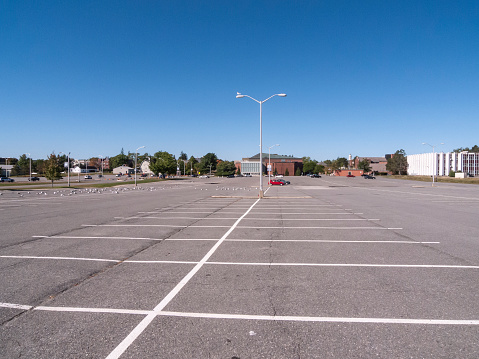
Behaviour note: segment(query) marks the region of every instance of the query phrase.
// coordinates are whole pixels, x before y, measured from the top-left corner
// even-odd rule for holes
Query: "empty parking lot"
[[[479,320],[478,275],[479,193],[476,186],[444,184],[434,187],[427,183],[383,179],[341,178],[328,177],[319,179],[291,177],[291,186],[268,188],[265,199],[257,200],[257,178],[218,178],[181,180],[103,190],[3,191],[0,200],[1,231],[0,252],[1,293],[0,298],[0,357],[55,358],[335,358],[339,357],[422,358],[478,357]]]

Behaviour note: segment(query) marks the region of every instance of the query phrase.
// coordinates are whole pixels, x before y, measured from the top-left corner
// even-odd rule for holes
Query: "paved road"
[[[415,182],[384,179],[340,178],[331,177],[316,179],[291,177],[291,186],[269,188],[263,200],[257,200],[257,178],[195,179],[100,190],[2,191],[0,197],[0,287],[0,358],[7,358],[299,358],[479,358],[479,242],[479,186],[441,184],[437,187]]]

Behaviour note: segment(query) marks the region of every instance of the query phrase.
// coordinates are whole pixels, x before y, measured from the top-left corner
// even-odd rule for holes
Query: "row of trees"
[[[303,157],[303,173],[312,173],[316,174],[323,173],[329,174],[334,172],[343,168],[348,168],[349,162],[345,157],[339,157],[334,160],[325,160],[322,165],[319,162],[308,157]],[[396,151],[393,155],[389,156],[388,155],[386,169],[394,174],[407,174],[407,160],[405,151],[402,149]],[[366,173],[371,171],[370,161],[366,158],[359,162],[357,168],[364,171]]]
[[[478,153],[479,153],[479,146],[477,145],[475,145],[471,148],[467,147],[463,148],[461,147],[457,149],[454,149],[453,152],[457,152],[457,153],[465,151],[469,152]]]
[[[26,154],[22,154],[18,160],[14,159],[10,162],[13,166],[11,173],[12,176],[30,175],[30,158],[28,158]],[[31,160],[31,169],[33,173],[38,173],[45,174],[49,165],[50,157],[55,154],[51,154],[47,160],[41,159]],[[55,155],[55,159],[60,163],[63,171],[64,171],[64,164],[68,162],[68,157],[65,155]]]

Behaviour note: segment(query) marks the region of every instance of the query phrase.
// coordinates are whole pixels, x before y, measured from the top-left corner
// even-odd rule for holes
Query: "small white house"
[[[134,169],[128,166],[124,165],[117,167],[113,169],[113,174],[120,174],[118,173],[125,174],[134,174]]]
[[[150,166],[150,162],[146,160],[142,162],[140,168],[141,173],[145,174],[149,174],[147,175],[152,176],[154,174],[150,169],[149,164]]]

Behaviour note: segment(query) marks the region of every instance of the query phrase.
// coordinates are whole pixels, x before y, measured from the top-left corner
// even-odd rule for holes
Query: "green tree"
[[[387,162],[386,169],[394,174],[407,174],[407,160],[405,151],[402,149],[396,151],[395,154],[390,157]]]
[[[349,164],[348,160],[346,158],[342,157],[338,157],[335,161],[337,162],[338,169],[345,168],[347,168]]]
[[[311,158],[309,157],[303,157],[303,173],[307,173],[306,174],[310,173],[314,173],[314,170],[316,166],[317,162],[316,160],[311,160]]]
[[[43,159],[38,159],[34,161],[32,161],[32,172],[35,172],[39,174],[43,174],[45,170],[45,165],[46,161]]]
[[[54,180],[58,180],[62,179],[61,173],[63,169],[63,164],[60,164],[58,158],[53,152],[48,158],[45,164],[45,168],[44,175],[48,180],[51,180],[52,186],[53,187]]]
[[[201,173],[205,173],[210,171],[210,165],[211,167],[211,171],[215,171],[216,170],[218,158],[217,158],[216,154],[212,153],[208,153],[202,157],[199,165],[199,169]]]
[[[29,174],[29,162],[30,164],[29,158],[26,154],[22,154],[12,169],[11,174],[15,176],[18,175],[24,175]]]
[[[188,159],[187,154],[182,151],[181,151],[180,155],[178,159],[181,160],[187,161]]]
[[[118,155],[110,158],[110,165],[112,169],[123,165],[127,165],[130,163],[129,158],[128,156],[124,154],[124,151],[122,147],[121,153]]]
[[[219,176],[223,176],[234,175],[236,168],[233,161],[223,161],[217,164],[216,175]]]
[[[191,176],[194,172],[197,172],[197,167],[198,162],[194,156],[191,156],[189,160],[188,159],[188,163],[187,167],[189,167],[187,171]],[[192,174],[192,170],[193,168],[193,172]]]
[[[371,168],[369,160],[365,158],[366,159],[364,159],[358,163],[358,169],[364,170],[363,171],[364,173],[369,172],[370,172],[372,168]]]
[[[240,176],[241,174],[240,166],[239,168],[238,166],[236,173],[236,175]]]
[[[315,167],[314,172],[315,174],[324,173],[325,173],[325,166],[320,164],[317,164]]]
[[[175,174],[177,167],[177,161],[173,155],[165,151],[160,151],[156,153],[151,158],[150,169],[157,177],[160,173],[164,175],[169,174]]]
[[[295,172],[295,176],[301,176],[301,171],[299,167],[298,167]]]
[[[289,171],[290,170],[286,169],[284,174],[285,176],[289,176]]]

